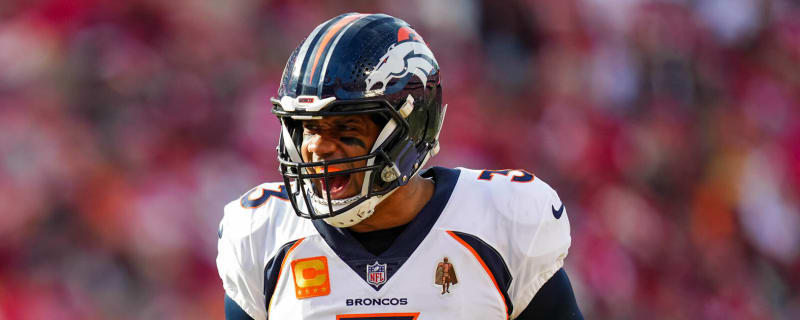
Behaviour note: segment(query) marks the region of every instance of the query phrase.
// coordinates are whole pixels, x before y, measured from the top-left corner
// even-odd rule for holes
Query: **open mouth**
[[[326,198],[329,191],[331,199],[342,199],[351,196],[347,193],[349,184],[351,179],[351,174],[345,174],[343,175],[338,175],[332,176],[327,179],[327,184],[325,183],[325,179],[319,178],[315,184],[319,187],[321,197]],[[328,167],[328,172],[331,173],[341,171],[344,169],[333,167]],[[323,168],[319,167],[314,171],[323,172]]]
[[[338,199],[343,198],[349,195],[345,194],[345,193],[350,180],[350,175],[342,175],[338,176],[335,176],[328,179],[328,184],[321,183],[321,187],[324,195],[325,191],[329,191],[332,199]]]

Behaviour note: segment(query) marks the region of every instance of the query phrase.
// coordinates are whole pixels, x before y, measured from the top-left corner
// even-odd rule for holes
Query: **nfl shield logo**
[[[383,284],[386,280],[386,276],[387,264],[381,264],[377,261],[371,265],[367,265],[366,268],[367,282],[372,285],[376,287],[376,288]]]

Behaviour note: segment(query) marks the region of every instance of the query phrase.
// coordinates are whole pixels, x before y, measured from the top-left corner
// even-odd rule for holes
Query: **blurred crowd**
[[[405,19],[423,35],[440,62],[448,111],[442,135],[442,152],[432,161],[438,165],[478,168],[525,168],[555,187],[570,214],[573,242],[566,266],[586,319],[800,319],[800,2],[789,0],[529,0],[355,1],[42,0],[0,2],[0,319],[222,319],[223,290],[215,268],[217,229],[224,205],[260,182],[279,179],[275,150],[279,124],[270,113],[268,99],[275,94],[285,61],[296,45],[319,23],[344,12],[385,12]]]

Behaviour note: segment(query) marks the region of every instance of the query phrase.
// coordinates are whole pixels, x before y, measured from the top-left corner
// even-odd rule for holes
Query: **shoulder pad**
[[[471,230],[499,251],[508,264],[514,280],[509,289],[509,294],[515,307],[513,317],[518,315],[541,287],[563,264],[571,242],[569,223],[565,207],[556,192],[545,182],[524,170],[474,170],[462,169],[461,181],[454,192],[458,200],[464,202],[456,206],[459,212],[470,212],[469,219],[460,216],[460,220],[474,220],[460,225],[464,230]]]
[[[281,183],[264,183],[250,190],[239,198],[228,203],[224,209],[224,215],[220,223],[218,247],[217,266],[226,294],[255,319],[266,317],[266,312],[263,289],[263,270],[267,262],[278,250],[284,244],[316,232],[309,220],[298,217],[294,212]]]

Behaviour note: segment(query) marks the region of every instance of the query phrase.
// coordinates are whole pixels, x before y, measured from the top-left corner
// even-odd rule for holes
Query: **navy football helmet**
[[[280,120],[282,129],[278,149],[280,168],[290,200],[298,216],[314,219],[322,219],[335,227],[348,227],[358,223],[372,214],[376,205],[400,186],[404,185],[423,167],[427,160],[438,152],[438,138],[446,108],[441,105],[442,98],[438,63],[422,38],[405,21],[383,14],[362,14],[351,13],[338,16],[316,27],[291,55],[284,70],[277,98],[272,98],[273,112]],[[301,155],[303,136],[302,121],[329,116],[353,115],[368,114],[378,125],[381,131],[368,154],[362,156],[314,162],[304,162]],[[359,172],[365,173],[360,193],[347,199],[332,199],[329,191],[314,187],[314,182],[327,184],[334,178]],[[364,161],[366,165],[338,171],[333,166]]]

